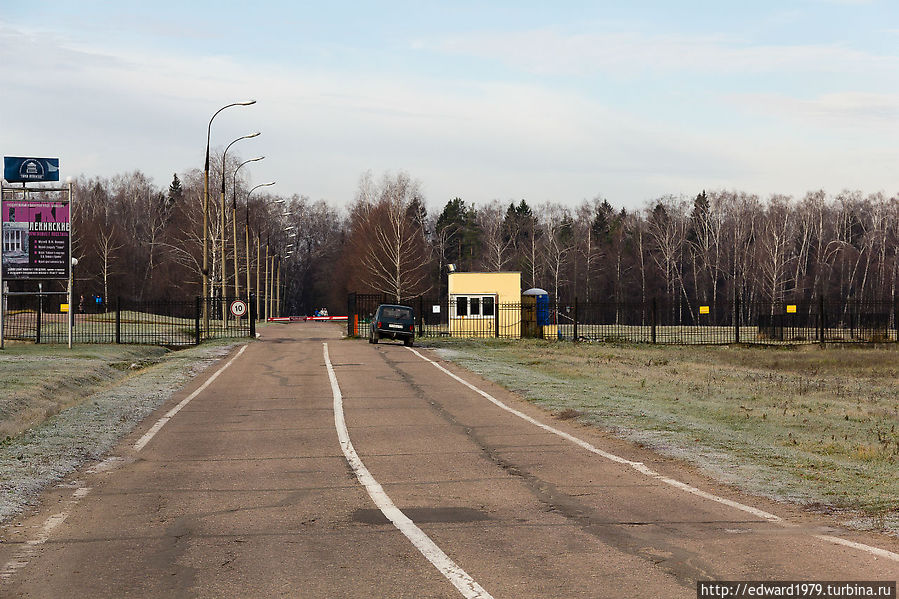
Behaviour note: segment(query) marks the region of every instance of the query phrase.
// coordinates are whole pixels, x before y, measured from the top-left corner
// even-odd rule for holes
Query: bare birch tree
[[[422,199],[419,183],[411,179],[407,173],[400,173],[394,176],[386,173],[380,185],[373,185],[370,173],[366,173],[361,179],[353,212],[354,222],[351,238],[357,250],[364,284],[372,290],[389,295],[397,302],[419,296],[428,289],[424,223],[419,208]]]
[[[492,272],[500,272],[505,268],[508,260],[508,252],[511,246],[511,239],[506,234],[504,227],[505,208],[498,200],[494,201],[480,208],[477,212],[477,222],[481,232],[483,247],[482,262],[485,270]]]

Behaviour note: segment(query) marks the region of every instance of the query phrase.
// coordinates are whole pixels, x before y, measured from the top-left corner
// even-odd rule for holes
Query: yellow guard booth
[[[519,338],[521,334],[521,276],[520,272],[453,272],[448,275],[449,312],[448,317],[450,335],[455,336],[486,337],[507,337]]]

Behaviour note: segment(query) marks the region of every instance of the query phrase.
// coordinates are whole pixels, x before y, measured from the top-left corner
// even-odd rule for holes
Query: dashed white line
[[[191,401],[202,392],[244,352],[248,346],[244,345],[231,359],[205,381],[201,386],[171,409],[162,417],[134,444],[133,449],[136,451],[141,451],[166,423]]]
[[[745,512],[766,520],[785,526],[793,526],[777,516],[766,511],[712,494],[682,482],[657,473],[641,462],[632,461],[599,449],[591,444],[565,432],[543,423],[507,405],[490,394],[480,389],[414,349],[407,347],[411,352],[502,409],[546,431],[561,437],[593,453],[611,461],[628,466],[649,477],[674,487],[698,496]],[[829,535],[813,535],[814,538],[860,550],[873,555],[899,562],[899,554],[890,551]]]
[[[71,499],[67,502],[66,509],[62,512],[49,516],[35,537],[26,541],[22,547],[11,560],[6,563],[0,571],[0,580],[7,581],[20,570],[27,566],[30,560],[35,556],[39,547],[48,541],[53,530],[63,523],[80,500],[90,493],[91,487],[79,487],[74,491]]]
[[[395,505],[377,481],[367,469],[355,450],[349,436],[344,417],[341,393],[334,370],[329,357],[328,344],[324,343],[323,348],[324,358],[332,389],[335,424],[340,444],[347,461],[377,507],[392,522],[437,570],[441,572],[466,599],[492,599],[491,595],[449,557],[410,519]]]

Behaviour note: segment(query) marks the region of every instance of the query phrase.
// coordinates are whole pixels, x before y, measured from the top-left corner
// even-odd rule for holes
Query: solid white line
[[[328,344],[324,342],[323,353],[332,389],[335,424],[340,444],[347,461],[375,504],[381,511],[409,540],[435,568],[443,574],[463,596],[469,599],[492,599],[491,595],[476,582],[459,566],[451,559],[410,519],[400,510],[395,505],[380,485],[367,469],[352,445],[344,417],[341,393],[334,370],[329,357]]]
[[[899,555],[890,551],[860,543],[854,542],[843,538],[830,535],[814,535],[814,537],[828,542],[845,546],[860,550],[874,555],[895,561],[899,561]]]
[[[698,496],[748,513],[769,521],[788,526],[780,517],[762,510],[706,492],[680,481],[656,473],[641,462],[632,461],[604,451],[583,440],[541,422],[511,407],[453,373],[435,361],[428,358],[412,348],[407,347],[413,354],[430,363],[449,376],[485,398],[497,406],[540,428],[563,438],[595,454],[614,462],[628,466],[649,477],[674,487]],[[828,535],[814,535],[814,538],[858,549],[867,553],[899,562],[899,554],[875,547]]]
[[[192,400],[202,392],[249,347],[245,344],[234,356],[208,379],[197,389],[168,412],[162,417],[134,444],[133,448],[136,452],[142,450],[164,425]]]

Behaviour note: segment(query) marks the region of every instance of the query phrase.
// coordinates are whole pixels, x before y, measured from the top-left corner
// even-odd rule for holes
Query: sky
[[[266,157],[241,169],[254,184],[275,180],[277,193],[304,195],[339,207],[351,202],[362,174],[405,171],[420,181],[429,208],[438,209],[455,196],[475,205],[495,200],[574,205],[600,196],[616,206],[637,209],[666,194],[693,196],[703,190],[743,190],[763,197],[783,193],[800,199],[809,190],[899,193],[899,3],[894,0],[608,1],[301,2],[45,1],[0,0],[0,151],[5,156],[59,157],[62,176],[108,177],[138,169],[166,188],[175,174],[203,167],[208,119],[225,104],[255,98],[256,105],[227,108],[211,124],[211,145],[220,150],[237,138],[261,130],[260,137],[238,141],[228,152],[243,159]]]

